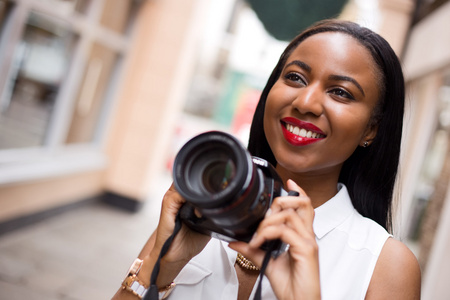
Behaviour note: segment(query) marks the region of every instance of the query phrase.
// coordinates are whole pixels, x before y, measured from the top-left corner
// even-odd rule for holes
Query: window
[[[54,111],[56,97],[68,71],[70,61],[77,38],[68,24],[60,21],[57,22],[41,14],[34,12],[30,12],[21,39],[16,45],[8,78],[1,101],[0,136],[0,149],[31,147],[44,145],[48,125]]]
[[[95,139],[97,122],[104,107],[104,103],[105,95],[110,79],[118,60],[118,54],[114,51],[95,42],[92,47],[84,73],[81,86],[78,94],[75,108],[72,113],[71,122],[66,140],[67,144],[92,142]]]
[[[134,19],[142,0],[119,1],[113,0],[0,0],[0,108],[0,183],[17,179],[44,176],[48,169],[55,174],[70,172],[70,168],[98,168],[101,164],[94,161],[102,161],[102,143],[115,99],[116,81],[121,71],[123,59],[128,49],[128,38]],[[53,162],[51,169],[46,166],[47,162]],[[20,167],[17,172],[10,171],[16,166]],[[37,168],[33,169],[27,167],[30,163]],[[66,157],[71,152],[70,161]]]

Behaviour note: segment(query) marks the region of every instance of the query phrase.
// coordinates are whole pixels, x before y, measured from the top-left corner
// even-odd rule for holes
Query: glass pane
[[[42,3],[44,3],[50,5],[56,10],[63,15],[68,14],[75,12],[81,13],[82,14],[86,13],[89,4],[91,0],[38,0]]]
[[[139,1],[133,0],[122,1],[112,0],[105,0],[105,4],[100,22],[101,25],[118,33],[124,33],[128,28],[128,26],[132,20],[134,15],[137,10],[139,5]]]
[[[11,68],[8,75],[8,83],[0,102],[0,149],[30,147],[43,145],[47,128],[55,103],[55,99],[68,71],[69,62],[76,38],[67,25],[50,19],[42,15],[32,12],[27,21],[21,40],[16,48]]]
[[[104,103],[106,90],[118,58],[117,54],[111,50],[99,44],[94,44],[90,54],[88,63],[84,74],[81,89],[80,87],[75,109],[73,113],[71,124],[67,138],[66,143],[70,144],[75,143],[85,143],[92,142],[97,128],[100,113]]]

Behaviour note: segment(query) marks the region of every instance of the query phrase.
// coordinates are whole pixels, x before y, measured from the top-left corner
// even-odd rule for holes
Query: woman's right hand
[[[184,224],[182,224],[182,228],[175,237],[168,251],[161,261],[161,264],[166,264],[185,265],[189,260],[202,251],[210,239],[211,237],[194,231],[190,229]],[[164,196],[162,203],[160,219],[158,226],[156,230],[155,243],[151,251],[152,256],[159,255],[162,247],[165,242],[173,232],[175,225],[175,220],[179,210],[186,201],[176,190],[173,183]]]

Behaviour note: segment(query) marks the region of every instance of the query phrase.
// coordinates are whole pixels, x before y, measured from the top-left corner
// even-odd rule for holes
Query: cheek
[[[273,117],[274,109],[270,100],[269,102],[269,98],[268,98],[266,103],[263,120],[263,127],[265,135],[267,140],[270,140],[272,129],[271,129],[274,125],[273,126],[274,115]]]
[[[274,100],[278,98],[278,95],[276,91],[275,86],[274,86],[268,94],[266,102],[266,107],[265,112],[269,112],[274,110],[277,101]]]
[[[274,119],[275,113],[277,111],[278,101],[274,101],[277,97],[275,92],[274,94],[273,89],[268,94],[265,106],[264,117],[263,122],[265,131],[269,129],[271,123]]]
[[[264,120],[266,120],[266,116],[270,118],[275,118],[281,114],[285,109],[289,107],[293,100],[296,96],[295,89],[291,89],[287,88],[282,84],[278,81],[272,88],[268,94],[265,109],[265,116]]]
[[[267,99],[267,103],[272,106],[283,106],[290,103],[297,97],[298,89],[291,87],[287,86],[283,81],[282,79],[279,79],[272,87],[268,94]]]
[[[276,132],[279,126],[278,120],[278,116],[280,112],[283,105],[277,93],[272,89],[270,93],[268,94],[266,103],[265,107],[263,123],[264,132],[267,140],[272,150],[275,142],[274,139],[276,139]]]
[[[349,110],[345,108],[340,107],[333,109],[334,114],[331,116],[329,116],[330,120],[331,132],[338,132],[340,136],[345,136],[347,141],[353,141],[355,145],[359,144],[360,140],[364,135],[368,126],[370,118],[370,111],[367,109],[361,109]]]

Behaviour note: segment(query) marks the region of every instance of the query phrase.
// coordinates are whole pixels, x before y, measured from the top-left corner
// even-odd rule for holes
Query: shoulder
[[[419,265],[415,256],[403,243],[392,238],[389,238],[384,245],[379,257],[366,295],[366,299],[420,299],[421,274]]]
[[[341,224],[336,228],[340,231],[345,232],[348,245],[354,249],[360,250],[365,249],[371,253],[376,260],[381,252],[387,239],[391,236],[383,227],[374,221],[368,218],[363,216],[354,209],[353,213]]]

